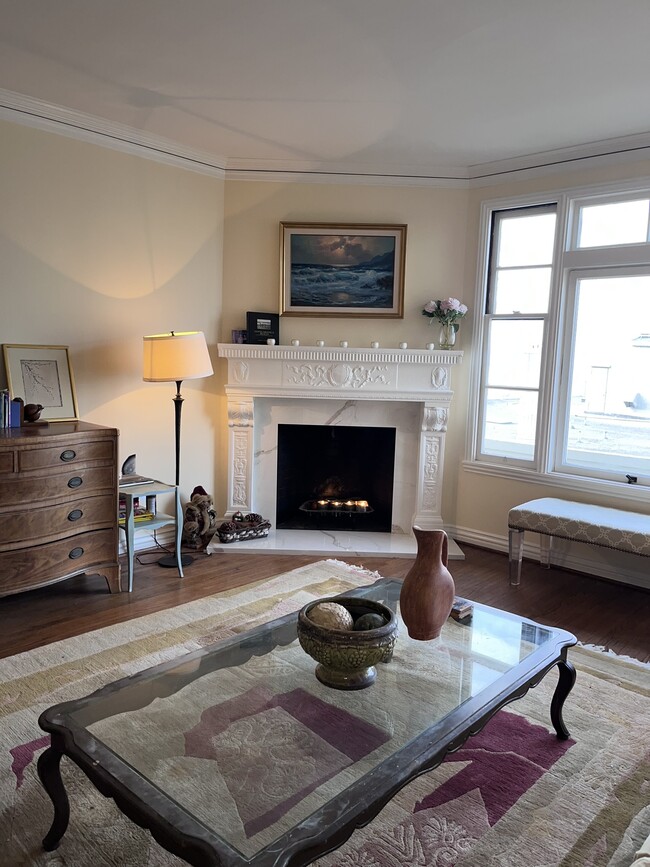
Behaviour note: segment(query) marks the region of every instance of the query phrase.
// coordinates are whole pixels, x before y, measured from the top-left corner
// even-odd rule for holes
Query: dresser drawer
[[[23,506],[29,502],[35,507],[40,507],[44,501],[61,500],[68,501],[103,491],[117,491],[116,467],[112,466],[105,467],[79,468],[70,467],[68,472],[52,474],[45,477],[16,477],[12,480],[0,479],[0,502],[1,506]]]
[[[19,452],[18,462],[20,471],[24,471],[43,468],[51,468],[68,465],[73,466],[96,461],[114,462],[115,458],[114,444],[112,440],[98,441],[72,441],[67,444],[50,447],[34,449],[27,449]]]
[[[101,566],[116,563],[116,537],[113,528],[74,535],[66,539],[18,550],[0,553],[0,596],[12,593],[35,586],[54,582],[64,577],[84,572],[100,571]]]
[[[0,453],[0,473],[9,473],[14,472],[14,451],[6,451]]]
[[[98,497],[77,498],[64,503],[38,508],[34,507],[16,510],[0,517],[0,550],[8,546],[15,548],[24,545],[39,543],[91,530],[115,526],[116,500],[114,495],[106,494]]]

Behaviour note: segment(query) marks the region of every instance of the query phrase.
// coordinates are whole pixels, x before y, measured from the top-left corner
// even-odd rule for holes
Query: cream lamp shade
[[[177,381],[206,377],[214,374],[203,331],[194,332],[174,332],[144,336],[143,341],[143,381],[160,382]]]

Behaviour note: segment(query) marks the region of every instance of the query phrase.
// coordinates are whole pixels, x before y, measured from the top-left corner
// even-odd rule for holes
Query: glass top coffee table
[[[38,774],[54,805],[54,821],[42,844],[49,852],[57,847],[68,825],[69,804],[59,771],[63,754],[78,765],[102,794],[112,798],[123,813],[150,832],[163,847],[193,865],[262,866],[306,865],[341,845],[357,828],[367,824],[410,779],[438,765],[471,735],[476,734],[501,707],[521,697],[557,665],[559,677],[550,708],[550,718],[559,739],[568,737],[561,710],[574,683],[576,671],[567,660],[567,649],[577,642],[573,635],[476,603],[471,623],[464,625],[449,618],[439,639],[426,642],[410,640],[402,623],[392,661],[379,665],[375,683],[365,690],[343,691],[323,686],[314,675],[316,663],[297,644],[297,612],[111,684],[87,697],[52,707],[41,714],[40,726],[51,735],[51,746],[39,757]],[[345,593],[378,600],[397,610],[402,582],[382,579],[371,586]]]

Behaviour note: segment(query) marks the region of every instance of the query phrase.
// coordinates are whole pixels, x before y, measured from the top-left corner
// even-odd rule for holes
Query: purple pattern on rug
[[[570,740],[562,741],[553,736],[542,726],[532,724],[523,717],[501,710],[478,736],[470,738],[466,745],[457,752],[448,756],[444,762],[470,762],[467,766],[421,801],[416,804],[415,811],[429,809],[453,800],[475,789],[479,789],[487,810],[489,822],[492,827],[518,800],[576,741]]]
[[[17,746],[9,750],[13,758],[11,769],[16,777],[16,791],[22,785],[24,778],[24,772],[26,768],[32,761],[36,751],[50,744],[50,735],[45,736]]]
[[[211,738],[224,731],[233,721],[257,714],[275,707],[281,707],[328,743],[354,761],[358,761],[391,739],[389,734],[344,710],[324,702],[301,688],[277,695],[262,687],[256,687],[239,696],[204,710],[199,723],[185,734],[185,755],[200,758],[215,758],[210,742]]]
[[[300,689],[276,695],[266,688],[256,687],[236,697],[204,710],[198,724],[185,733],[185,756],[217,761],[224,780],[237,807],[246,834],[250,837],[273,824],[309,794],[344,768],[366,756],[390,739],[389,734],[373,725]],[[249,761],[240,754],[249,748]]]

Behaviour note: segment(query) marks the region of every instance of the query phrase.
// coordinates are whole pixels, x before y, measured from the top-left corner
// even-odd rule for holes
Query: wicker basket
[[[260,516],[251,514],[244,517],[239,511],[232,517],[231,521],[224,522],[217,529],[217,535],[222,543],[238,542],[267,536],[271,527],[271,523]]]

